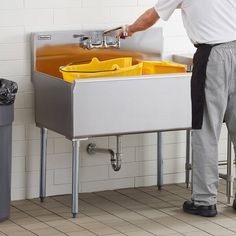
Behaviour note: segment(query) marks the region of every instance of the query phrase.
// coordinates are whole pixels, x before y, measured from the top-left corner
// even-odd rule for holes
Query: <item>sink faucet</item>
[[[78,35],[74,35],[75,38],[79,37],[78,38],[80,39],[79,44],[82,48],[90,50],[93,49],[97,49],[116,48],[120,48],[120,38],[116,36],[106,36],[105,34],[101,34],[94,37],[93,36]]]
[[[120,27],[114,29],[105,31],[92,31],[87,34],[89,35],[85,35],[77,34],[73,35],[74,38],[79,38],[79,46],[85,49],[90,49],[88,50],[95,49],[117,48],[120,48],[120,37],[113,33],[116,31],[120,29]]]

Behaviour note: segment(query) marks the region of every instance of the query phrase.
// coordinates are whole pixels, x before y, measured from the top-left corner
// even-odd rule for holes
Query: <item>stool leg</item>
[[[48,130],[45,128],[41,128],[41,152],[40,169],[40,198],[41,202],[43,202],[45,197],[46,197],[46,171],[47,153],[47,136]]]

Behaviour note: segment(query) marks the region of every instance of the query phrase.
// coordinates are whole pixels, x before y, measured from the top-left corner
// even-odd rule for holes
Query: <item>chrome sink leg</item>
[[[159,190],[161,190],[161,189],[163,185],[163,163],[162,146],[162,132],[157,132],[157,185]]]
[[[72,140],[72,212],[73,218],[77,218],[76,217],[78,213],[78,209],[79,193],[79,152],[80,140]]]
[[[185,177],[186,187],[189,188],[190,180],[190,175],[191,165],[190,160],[191,146],[190,142],[191,144],[191,131],[192,130],[188,129],[186,131],[186,156],[185,171],[186,171],[185,173]]]
[[[40,171],[40,198],[41,202],[43,202],[45,197],[46,197],[46,172],[47,154],[47,136],[48,130],[45,128],[41,128],[41,150]]]

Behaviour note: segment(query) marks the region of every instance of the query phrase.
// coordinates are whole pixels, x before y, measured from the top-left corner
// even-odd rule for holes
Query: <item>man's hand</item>
[[[131,31],[131,26],[129,25],[124,25],[120,31],[119,29],[118,36],[123,39],[124,39],[128,37],[131,37],[132,36],[134,32]]]
[[[118,36],[123,39],[128,38],[126,37],[131,37],[135,32],[142,31],[147,29],[153,25],[158,21],[160,17],[154,8],[150,8],[143,14],[132,24],[123,26],[121,30],[118,31]]]

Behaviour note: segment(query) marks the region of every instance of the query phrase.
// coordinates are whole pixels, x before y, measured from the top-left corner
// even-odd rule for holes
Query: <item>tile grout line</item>
[[[35,203],[34,201],[30,201],[37,205],[44,209],[45,209],[54,214],[60,217],[65,220],[66,220],[71,223],[82,228],[87,231],[88,231],[93,234],[95,233],[86,228],[80,225],[75,223],[75,222],[68,220],[67,218],[60,215],[52,210],[50,210],[46,207],[40,205],[40,203]],[[61,204],[63,205],[61,206],[65,206],[68,207],[67,205],[62,202],[59,201],[52,196],[53,197],[49,197],[51,198],[55,201]],[[85,214],[83,213],[81,214],[84,214],[84,215],[89,217],[89,216]],[[64,234],[69,235],[67,234],[63,232]],[[90,218],[92,218],[91,216]],[[71,219],[73,219],[72,217]]]
[[[219,226],[231,231],[234,233],[236,233],[236,231],[233,231],[228,228],[221,225],[216,222],[214,222],[210,220],[209,221]],[[229,216],[224,214],[225,213],[221,213],[223,216],[233,220],[236,221],[235,218]],[[228,206],[228,204],[224,204],[226,203],[220,201],[221,204],[225,206]],[[184,189],[185,188],[180,185],[178,185],[179,187]],[[168,192],[170,191],[166,190],[164,191],[168,191]],[[221,193],[223,192],[218,191]]]
[[[157,209],[151,206],[149,206],[151,209],[158,210],[165,214],[166,214],[176,219],[185,223],[186,223],[186,222],[180,219],[179,219],[172,215],[166,212],[161,209]],[[197,229],[198,230],[200,230],[211,235],[210,233],[198,228],[195,226],[191,224],[187,223],[188,224]],[[134,199],[136,198],[130,198],[133,199],[135,201],[139,202],[143,204],[141,201]],[[178,233],[184,235],[183,233],[176,231]],[[165,209],[172,208],[170,207],[166,207]],[[127,195],[121,193],[122,195],[127,196]],[[153,195],[147,194],[151,196]],[[167,226],[163,225],[166,227],[169,227]],[[169,228],[172,230],[174,229]],[[168,201],[163,201],[166,202]],[[172,206],[175,207],[177,206]],[[143,192],[142,190],[141,192]],[[146,193],[145,191],[144,193]],[[159,223],[158,221],[157,223]]]
[[[130,209],[121,205],[114,201],[109,199],[110,198],[103,197],[105,196],[98,195],[100,197],[112,202],[112,203],[116,203],[115,204],[122,207],[123,208],[133,212],[152,221],[154,222],[152,223],[157,223],[173,231],[182,235],[185,235],[172,229],[165,225],[164,225],[161,223],[154,221],[153,219],[143,215],[141,213],[137,212],[132,209]],[[131,199],[133,200],[135,200],[126,195],[122,194],[118,192],[118,193]],[[146,230],[145,231],[152,234],[153,234],[153,233]],[[140,204],[145,205],[144,203],[140,202],[138,203],[142,203]],[[137,228],[138,226],[134,224]],[[152,209],[158,210],[154,208],[153,208]],[[165,212],[162,213],[166,214]],[[143,228],[140,229],[144,230]],[[117,191],[115,190],[114,190],[115,192]],[[130,223],[129,220],[128,222]],[[98,194],[94,194],[96,195]],[[147,207],[150,207],[151,208],[150,206]],[[132,222],[131,224],[133,224]],[[155,233],[154,235],[156,235]]]
[[[105,199],[123,208],[140,215],[148,219],[165,227],[182,235],[184,235],[183,233],[176,231],[161,223],[155,221],[150,218],[147,217],[133,210],[123,206],[114,201],[110,200],[110,199],[103,196],[99,195],[95,193],[93,193],[93,194]],[[103,209],[103,208],[97,206],[83,199],[80,199],[86,203],[92,205],[97,208],[114,216],[129,223],[130,224],[134,225],[134,226],[139,228],[142,230],[154,235],[157,235],[150,232],[132,223],[127,220],[123,219],[115,214]],[[136,201],[137,202],[141,203],[142,205],[146,205],[145,204],[137,200],[119,192],[118,193],[125,196],[127,196],[126,197]],[[52,198],[56,201],[57,201],[62,204],[68,207],[68,206],[64,204],[64,203],[59,200]],[[112,228],[112,227],[108,225],[103,223],[103,222],[96,219],[95,220],[103,224]],[[171,215],[158,209],[159,210],[163,213],[168,215],[172,217]],[[174,218],[183,222],[186,223],[186,222],[175,217]],[[153,209],[157,210],[157,209],[152,207],[151,206],[147,206]],[[93,219],[95,219],[94,218],[87,215],[89,217]],[[117,190],[112,190],[115,192],[117,192]],[[153,196],[144,192],[145,193],[153,197]],[[158,199],[163,201],[162,199],[156,198]],[[117,229],[115,229],[115,230],[119,232]],[[200,230],[204,232],[204,230],[201,230],[200,228]],[[125,233],[121,232],[120,233],[124,234]],[[195,228],[199,230],[199,229],[195,227]],[[206,232],[206,233],[210,234],[207,232]],[[142,192],[144,191],[139,191]],[[165,200],[164,202],[166,202]],[[173,206],[174,208],[174,205]]]
[[[128,236],[127,234],[120,231],[105,223],[100,220],[97,220],[97,219],[90,216],[83,212],[84,213],[80,212],[90,218],[94,219],[95,221],[103,224],[115,230],[120,233],[125,235]],[[123,219],[115,215],[114,215],[107,211],[92,204],[88,202],[83,199],[80,199],[80,201],[82,201],[90,205],[91,205],[96,208],[102,210],[107,213],[109,213],[109,214],[114,216],[122,220],[127,221]],[[59,200],[52,198],[56,201],[68,207],[68,206],[64,204],[64,203]],[[89,231],[93,233],[95,232]],[[129,223],[131,222],[126,221]],[[77,225],[76,222],[75,224]]]
[[[114,216],[134,226],[141,229],[143,231],[145,231],[151,234],[156,236],[156,234],[154,234],[151,232],[149,232],[140,227],[133,223],[129,222],[129,221],[124,219],[119,216],[115,215],[115,214],[103,209],[104,208],[101,208],[95,205],[90,203],[91,202],[88,202],[83,199],[83,201],[89,204],[94,206],[95,207],[108,213],[109,214]],[[120,206],[125,209],[128,209],[124,207],[115,203],[116,205]],[[113,203],[114,203],[113,201],[109,200],[107,201],[109,201]],[[126,233],[120,232],[121,233],[127,235]],[[98,194],[94,193],[92,193],[96,195]],[[133,232],[137,232],[139,231],[135,231]],[[100,197],[102,196],[97,195]],[[108,200],[105,198],[104,198],[104,199]],[[130,210],[129,208],[128,210]]]
[[[129,221],[122,218],[104,209],[93,204],[90,203],[92,202],[89,202],[83,199],[80,200],[83,201],[90,205],[92,205],[94,207],[103,211],[120,219],[128,223],[133,225],[138,228],[139,228],[143,231],[145,231],[151,234],[156,236],[156,234],[154,234],[151,232],[147,231],[133,223],[129,222]],[[134,211],[122,206],[122,205],[117,204],[116,202],[112,201],[109,199],[107,199],[105,197],[98,195],[98,196],[107,200],[108,201],[109,201],[116,204],[117,205],[123,208],[138,214],[142,216],[144,216]],[[112,227],[104,223],[101,220],[101,224],[102,222],[103,224],[112,228]],[[120,233],[128,235],[125,233],[121,232]],[[100,222],[99,220],[95,219],[96,221]],[[98,194],[94,193],[92,194],[96,195]],[[115,230],[119,232],[118,230],[114,228]],[[152,221],[156,223],[158,222]],[[91,218],[93,218],[92,216]],[[136,232],[135,230],[134,232]]]
[[[224,202],[225,201],[217,200],[217,203],[219,203],[226,206],[228,206],[230,205]],[[173,194],[178,195],[176,196],[181,197],[184,198],[182,196],[175,193],[170,192],[172,191],[166,190],[164,191],[166,191]],[[180,185],[176,185],[179,187],[183,189],[184,189],[186,188]],[[218,191],[218,193],[226,195],[225,194],[225,193],[221,191]]]
[[[151,194],[148,192],[143,191],[141,188],[135,188],[141,192],[146,193],[148,195],[160,200],[173,206],[174,207],[176,207],[174,204],[170,203],[166,200],[162,200],[164,199],[158,197],[158,196]],[[184,200],[186,200],[186,198],[182,197],[182,196],[175,193],[173,193],[165,189],[164,191],[165,191],[171,194],[179,197],[183,199]],[[159,190],[157,191],[161,191],[163,190]]]
[[[221,227],[234,233],[236,233],[236,232],[228,228],[216,223],[217,222],[214,222],[209,219],[210,222],[215,224]],[[202,231],[212,235],[212,234],[208,232],[198,228],[198,227],[195,226],[190,223],[187,223],[190,225]],[[185,223],[186,223],[186,222],[173,216],[171,217],[173,217]],[[171,216],[171,215],[165,212],[161,209],[159,210],[162,211],[162,212],[167,214]],[[167,190],[164,191],[166,191],[173,194],[173,193]],[[181,197],[180,195],[176,194],[174,195]],[[180,187],[184,189],[184,187],[180,186]],[[142,189],[141,191],[143,192]],[[151,196],[153,196],[152,194]]]
[[[1,233],[7,236],[8,235],[0,230],[0,234]]]
[[[45,222],[39,219],[38,219],[29,213],[25,211],[23,211],[15,206],[12,206],[15,208],[23,212],[33,218],[41,223],[42,223],[50,227],[51,228],[53,228],[59,232],[65,235],[68,235],[63,232],[59,230],[54,227],[49,225]],[[39,235],[35,233],[29,230],[31,232],[35,234],[35,235]],[[27,200],[31,202],[33,201],[29,200]]]
[[[24,229],[27,231],[31,232],[32,234],[36,235],[38,234],[36,234],[30,230],[25,228],[24,226],[20,225],[19,224],[14,222],[13,220],[9,219],[11,222]],[[21,211],[23,214],[24,212],[19,209],[18,209],[14,206],[10,206],[16,209]],[[7,234],[6,233],[6,235],[7,235]]]
[[[121,190],[114,190],[110,192],[115,192],[143,205],[150,209],[153,209],[176,219],[185,223],[187,222],[183,219],[180,219],[173,215],[163,210],[174,207],[178,207],[174,203],[170,203],[166,200],[164,200],[153,193],[157,193],[154,188],[149,192],[145,192],[145,188],[140,187],[133,189],[139,192],[143,193],[161,201],[169,204],[171,207],[163,207],[158,209],[153,206],[148,205],[148,203],[142,202],[142,199],[137,199],[126,193],[118,192]],[[164,227],[176,232],[177,234],[185,235],[185,232],[182,233],[177,231],[174,229],[170,228],[164,224],[154,220],[136,211],[139,209],[134,209],[123,206],[114,200],[109,199],[109,196],[99,195],[99,191],[98,193],[90,193],[98,197],[114,204],[121,207],[122,209],[126,209],[141,216],[154,222],[164,226]],[[40,204],[40,203],[33,200],[26,200],[40,207],[40,209],[44,209],[53,214],[73,224],[78,226],[95,235],[97,234],[82,226],[74,222],[69,220],[66,216],[61,216],[60,213],[55,212]],[[107,213],[114,216],[119,219],[133,225],[143,231],[145,231],[153,235],[157,235],[156,234],[145,230],[145,229],[118,216],[113,213],[109,212],[109,209],[107,210],[104,209],[88,201],[81,199],[81,201]],[[28,212],[18,208],[17,206],[11,206],[21,212],[26,214],[39,222],[45,224],[45,226],[49,226],[49,228],[54,229],[62,234],[67,235],[72,232],[64,232],[50,225],[43,221],[38,219],[32,215]],[[119,231],[111,226],[107,223],[103,223],[103,221],[92,217],[83,212],[80,213],[102,224],[107,226],[112,229],[122,234],[127,236],[127,232],[125,233]],[[174,196],[177,196],[185,201],[184,193],[183,194],[175,192],[170,189],[164,189],[165,192],[170,194]],[[236,232],[230,229],[230,227],[226,227],[216,222],[209,220],[210,222],[234,233]],[[35,235],[39,235],[17,223],[10,219],[11,222],[29,232]],[[189,225],[197,229],[210,235],[215,235],[202,229],[197,226],[192,225],[192,223],[186,223]],[[63,206],[69,207],[67,203],[63,203],[63,201],[59,199],[55,199],[54,197],[49,197],[53,200],[59,203]],[[176,186],[180,189],[187,190],[183,185],[177,184],[171,186]],[[223,216],[229,219],[235,220],[234,216],[229,216],[222,213]],[[222,201],[219,202],[225,206],[229,206],[226,204]],[[223,194],[223,190],[218,192]],[[0,231],[0,232],[6,235],[5,233]],[[137,232],[139,231],[134,231]]]

